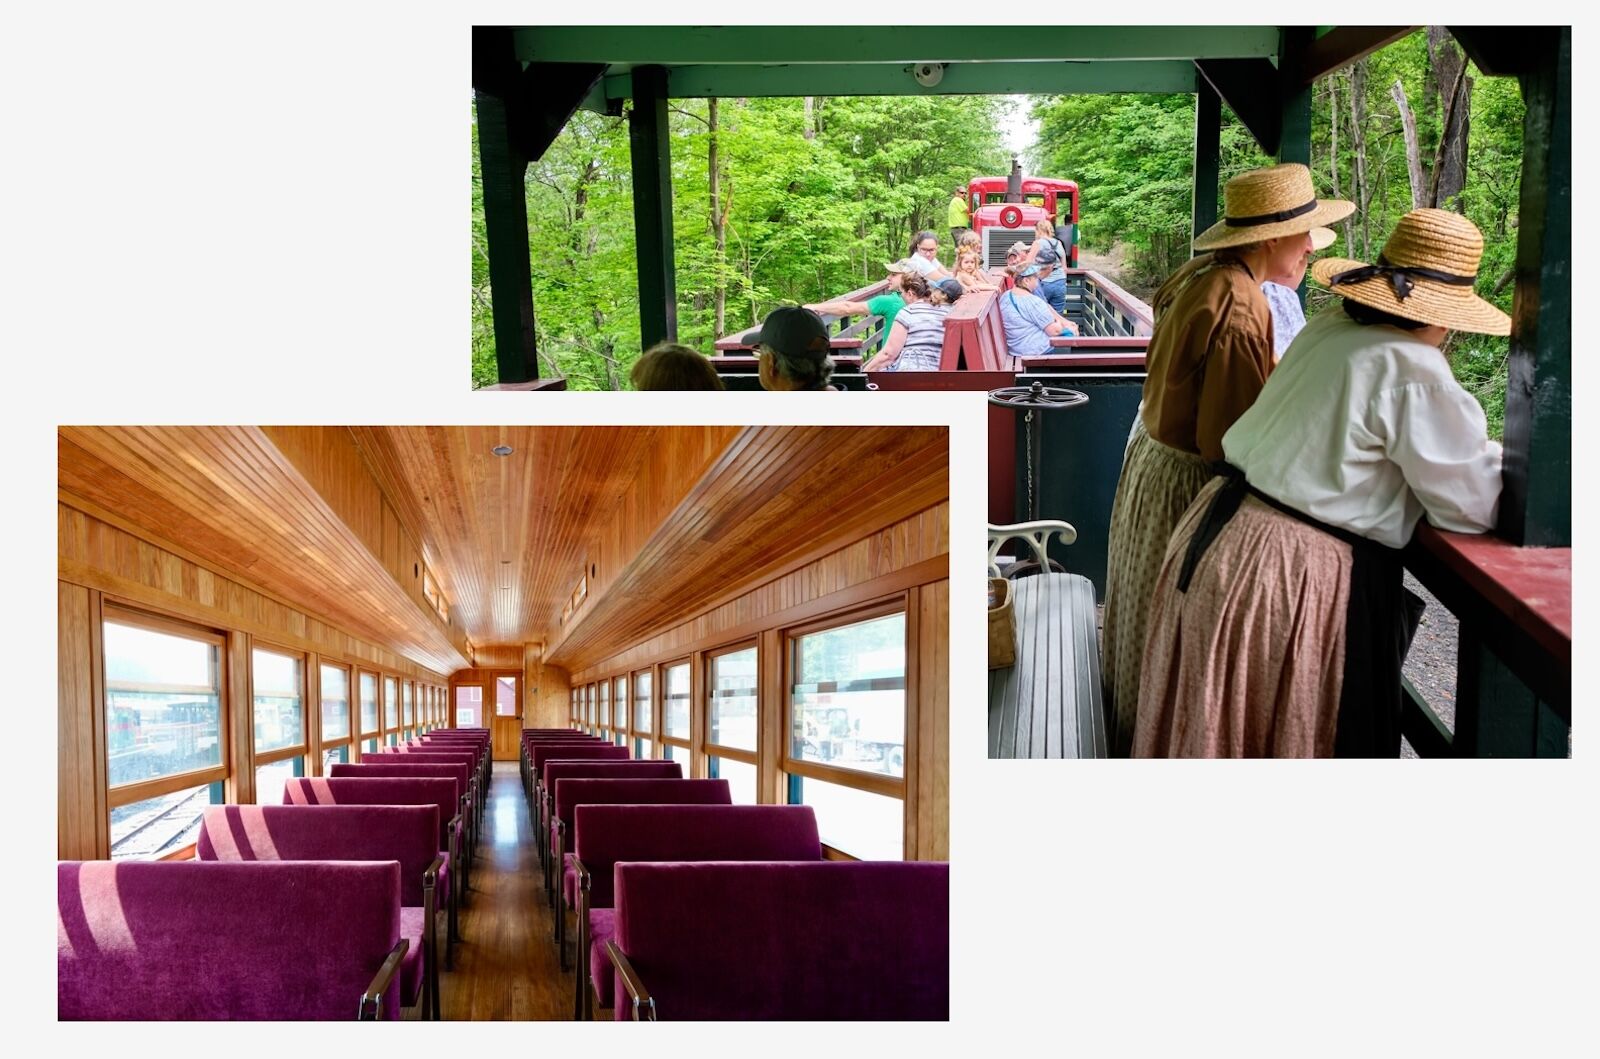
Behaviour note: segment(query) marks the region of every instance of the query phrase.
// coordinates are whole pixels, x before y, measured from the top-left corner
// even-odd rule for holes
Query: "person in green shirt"
[[[958,244],[962,232],[970,228],[970,214],[967,201],[965,188],[958,186],[953,190],[953,196],[948,209],[948,223],[950,227],[952,244]]]
[[[905,274],[913,271],[912,267],[902,260],[885,265],[888,276],[888,286],[885,292],[860,302],[843,299],[806,305],[806,308],[824,316],[843,317],[874,315],[883,317],[883,327],[870,347],[863,347],[862,358],[864,364],[869,354],[877,350],[888,333],[896,316],[905,303],[901,292]]]

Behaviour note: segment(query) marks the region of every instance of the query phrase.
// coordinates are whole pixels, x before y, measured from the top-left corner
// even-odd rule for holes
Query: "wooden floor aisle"
[[[553,919],[544,899],[532,825],[516,762],[495,762],[477,863],[473,867],[469,900],[460,913],[463,942],[456,945],[454,969],[441,973],[442,1016],[448,1020],[546,1020],[571,1018],[573,975],[559,971],[552,935]]]

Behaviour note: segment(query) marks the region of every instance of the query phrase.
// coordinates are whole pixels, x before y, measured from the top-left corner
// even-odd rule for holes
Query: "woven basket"
[[[1015,659],[1015,628],[1011,582],[1002,578],[989,578],[988,640],[989,669],[1013,666]]]

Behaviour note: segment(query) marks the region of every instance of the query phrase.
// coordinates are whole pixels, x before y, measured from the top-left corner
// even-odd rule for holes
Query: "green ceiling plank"
[[[758,66],[685,66],[669,68],[669,95],[674,98],[792,96],[816,95],[839,96],[1139,92],[1144,93],[1187,93],[1195,91],[1196,73],[1192,61],[1113,61],[1089,63],[1036,62],[1020,63],[958,63],[946,67],[939,85],[926,89],[913,78],[909,68],[885,64]],[[606,95],[611,99],[625,98],[631,90],[631,75],[612,73],[606,77]]]
[[[1279,41],[1277,27],[1157,26],[1105,27],[1018,26],[999,24],[967,27],[797,26],[688,27],[684,26],[548,26],[518,28],[514,34],[517,57],[526,62],[595,62],[676,65],[736,63],[895,63],[974,60],[1121,59],[1272,58]]]

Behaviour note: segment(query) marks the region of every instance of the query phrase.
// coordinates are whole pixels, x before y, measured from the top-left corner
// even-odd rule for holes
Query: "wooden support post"
[[[1310,27],[1284,27],[1281,31],[1278,73],[1280,129],[1276,153],[1280,163],[1310,164],[1311,126],[1311,85],[1301,77],[1300,72],[1305,66],[1307,52],[1314,40],[1315,30]]]
[[[1221,98],[1211,84],[1202,78],[1196,88],[1195,152],[1194,157],[1191,242],[1218,221],[1218,200],[1220,164]]]
[[[675,262],[672,222],[669,124],[667,106],[667,73],[665,67],[645,65],[632,70],[633,106],[630,117],[630,143],[634,202],[637,272],[642,348],[676,339]]]
[[[515,102],[477,91],[477,124],[496,349],[497,379],[500,383],[524,382],[538,377],[525,182],[528,161],[516,147],[512,130]]]
[[[1564,757],[1569,756],[1569,724],[1557,708],[1544,701],[1489,648],[1477,631],[1462,623],[1459,642],[1456,733],[1452,745],[1457,756],[1484,757]]]
[[[1562,547],[1571,545],[1571,138],[1571,27],[1546,29],[1537,56],[1520,78],[1526,107],[1516,277],[1505,414],[1504,480],[1498,530],[1507,539],[1527,546]]]

